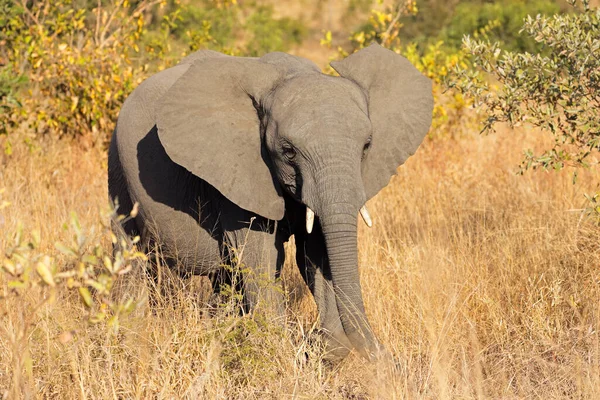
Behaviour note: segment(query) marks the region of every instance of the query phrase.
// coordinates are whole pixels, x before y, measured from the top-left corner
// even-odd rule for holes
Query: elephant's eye
[[[369,137],[367,141],[364,146],[363,151],[363,158],[364,158],[371,146],[372,137]]]
[[[288,160],[292,160],[294,159],[296,155],[296,151],[295,150],[291,145],[287,144],[284,144],[282,148],[283,154]]]

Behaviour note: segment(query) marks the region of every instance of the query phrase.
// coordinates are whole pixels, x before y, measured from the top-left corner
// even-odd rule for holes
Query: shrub
[[[600,10],[591,8],[588,0],[582,0],[583,12],[563,15],[527,17],[522,30],[547,50],[545,55],[522,52],[505,51],[497,44],[465,37],[464,49],[471,56],[472,68],[457,67],[449,86],[474,99],[476,107],[481,107],[487,117],[483,129],[487,131],[492,130],[497,123],[508,123],[511,127],[527,124],[550,133],[554,139],[554,145],[541,154],[526,152],[523,168],[562,169],[565,165],[588,167],[592,157],[600,148],[600,111],[598,107],[600,99],[600,59],[596,56],[600,49]],[[575,5],[577,0],[569,0],[570,4]],[[489,77],[496,82],[490,83]]]
[[[175,38],[185,43],[188,51],[194,51],[204,48],[220,51],[230,54],[234,54],[238,52],[236,48],[236,38],[240,25],[240,5],[234,1],[219,2],[209,1],[202,1],[202,2],[184,5],[180,9],[181,11],[179,20],[172,33]]]
[[[494,1],[471,0],[456,2],[452,2],[436,0],[420,0],[418,3],[419,13],[403,17],[399,20],[403,25],[402,36],[405,40],[413,42],[423,46],[441,41],[453,51],[460,49],[463,35],[472,34],[491,24],[496,27],[489,33],[491,40],[502,42],[509,50],[520,51],[533,51],[538,48],[536,42],[528,37],[518,34],[524,18],[529,14],[555,14],[561,10],[561,2],[554,0],[540,0],[526,1],[520,0]]]
[[[275,50],[285,51],[293,44],[300,42],[304,32],[302,24],[296,20],[274,18],[272,8],[230,1],[203,0],[200,5],[181,5],[178,0],[171,2],[164,0],[121,0],[94,2],[95,7],[87,8],[75,0],[48,0],[19,4],[11,0],[0,0],[0,42],[8,49],[0,56],[0,136],[21,128],[30,139],[43,134],[78,139],[90,144],[107,144],[122,103],[132,90],[153,70],[162,70],[190,51],[207,48],[231,54],[256,55]],[[10,141],[5,141],[5,152],[10,152]]]
[[[253,56],[259,56],[272,51],[285,51],[295,44],[300,44],[306,33],[306,29],[300,21],[295,20],[288,18],[275,19],[273,16],[273,11],[272,7],[259,6],[247,20],[245,28],[252,36],[246,47],[246,54]]]
[[[72,0],[48,0],[29,4],[25,6],[9,5],[12,15],[1,29],[1,35],[9,50],[3,73],[14,76],[27,77],[26,93],[21,93],[22,108],[16,117],[15,110],[6,111],[9,98],[5,96],[3,100],[5,111],[0,117],[3,127],[25,125],[29,134],[43,134],[50,133],[57,136],[86,137],[92,142],[106,141],[111,131],[119,109],[124,99],[141,79],[142,67],[134,63],[134,56],[139,50],[140,39],[144,28],[144,11],[154,4],[148,1],[139,2],[133,10],[127,0],[118,1],[106,6],[101,3],[95,8],[89,11]]]
[[[12,398],[17,398],[27,394],[26,376],[31,383],[33,378],[33,360],[30,354],[30,342],[35,341],[40,319],[45,311],[47,318],[50,305],[68,305],[68,297],[72,291],[80,298],[81,308],[86,310],[87,320],[79,323],[84,330],[90,324],[104,327],[106,336],[111,337],[119,332],[121,319],[134,311],[137,299],[130,297],[116,299],[114,286],[122,277],[130,272],[136,262],[146,260],[146,256],[137,250],[135,243],[139,238],[130,243],[122,239],[117,243],[117,238],[111,233],[107,221],[111,218],[122,220],[123,216],[117,217],[114,211],[107,211],[101,223],[103,229],[99,239],[93,229],[83,229],[76,215],[72,214],[69,222],[64,227],[71,235],[71,241],[67,243],[56,242],[55,247],[58,252],[43,250],[42,241],[39,231],[34,230],[27,232],[21,224],[6,239],[7,246],[0,259],[0,287],[5,296],[0,296],[2,307],[15,307],[10,315],[6,313],[2,315],[3,327],[0,331],[0,342],[12,337],[13,354],[11,359],[12,365]],[[122,248],[113,255],[108,255],[103,242],[107,238]],[[71,341],[75,332],[63,331],[57,339],[62,342]],[[0,197],[0,210],[11,206]]]
[[[208,48],[236,55],[259,56],[272,51],[285,51],[295,44],[300,44],[306,33],[306,29],[301,21],[288,18],[275,18],[273,14],[273,7],[259,4],[233,1],[228,1],[215,6],[214,1],[205,1],[200,5],[187,5],[183,7],[179,25],[174,32],[175,36],[187,39],[189,49],[193,51],[202,48]]]
[[[483,131],[492,131],[498,123],[506,123],[512,127],[524,124],[538,128],[552,136],[553,145],[539,153],[527,149],[520,171],[530,169],[559,170],[566,166],[576,167],[574,181],[577,176],[577,168],[586,168],[597,164],[595,157],[600,149],[600,61],[597,55],[600,51],[600,10],[590,7],[589,0],[581,0],[582,12],[563,15],[527,17],[522,30],[545,50],[543,54],[505,51],[498,44],[464,37],[464,49],[471,56],[472,68],[458,67],[449,85],[474,100],[475,107],[480,108],[486,116]],[[569,0],[569,4],[576,6],[577,0]]]
[[[498,2],[464,2],[458,4],[450,21],[441,31],[441,36],[448,45],[456,49],[460,48],[463,36],[479,30],[494,21],[496,26],[490,33],[490,40],[501,42],[508,50],[533,52],[538,50],[538,46],[535,40],[526,36],[518,35],[524,19],[527,15],[548,14],[556,14],[561,10],[556,2],[545,0],[524,1],[518,0]]]

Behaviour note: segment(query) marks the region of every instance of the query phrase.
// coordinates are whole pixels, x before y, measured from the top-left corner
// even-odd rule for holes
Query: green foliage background
[[[527,15],[552,15],[558,13],[570,11],[564,1],[540,0],[529,0],[485,1],[479,0],[457,1],[422,0],[418,2],[419,13],[401,18],[403,25],[401,37],[405,40],[421,45],[425,45],[441,41],[450,49],[457,50],[461,48],[463,36],[478,32],[491,24],[495,27],[489,32],[488,37],[492,42],[499,41],[509,50],[518,51],[535,51],[539,49],[535,41],[528,37],[518,34]]]
[[[0,0],[0,143],[9,155],[13,140],[25,140],[34,148],[38,137],[49,136],[75,139],[86,145],[106,146],[123,100],[140,82],[152,73],[171,66],[188,53],[201,49],[210,49],[238,56],[259,56],[271,51],[293,51],[303,47],[305,41],[324,34],[321,44],[331,58],[340,58],[375,41],[407,57],[435,82],[436,105],[431,137],[451,136],[476,122],[469,110],[472,100],[465,91],[445,93],[443,82],[449,80],[451,71],[469,69],[472,61],[461,47],[463,36],[469,35],[486,43],[497,43],[507,51],[548,54],[549,46],[531,35],[519,33],[526,15],[578,13],[575,9],[555,0],[511,0],[500,2],[476,0],[458,1],[424,0],[398,0],[393,2],[376,0],[354,0],[344,4],[346,10],[341,26],[331,27],[314,23],[326,8],[317,1],[314,17],[284,17],[278,15],[273,3],[267,1],[207,0],[101,0],[46,0],[31,2]]]
[[[11,154],[11,142],[18,135],[33,144],[42,135],[76,139],[87,145],[106,145],[123,101],[141,81],[154,72],[171,66],[188,53],[200,49],[211,49],[234,55],[256,56],[272,51],[284,51],[301,42],[307,31],[301,21],[289,18],[276,18],[271,5],[247,2],[204,0],[182,4],[178,1],[116,0],[96,2],[73,0],[49,0],[22,4],[13,0],[0,0],[0,108],[0,134],[8,138],[3,143],[5,153]]]

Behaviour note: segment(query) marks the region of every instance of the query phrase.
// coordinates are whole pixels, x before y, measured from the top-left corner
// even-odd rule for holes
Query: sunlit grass
[[[117,332],[105,323],[89,324],[88,312],[76,292],[59,289],[54,302],[43,302],[51,291],[43,285],[17,296],[7,287],[7,275],[0,276],[0,397],[30,396],[52,398],[353,398],[600,398],[599,308],[600,304],[600,232],[577,211],[585,207],[584,192],[591,192],[600,181],[598,174],[585,170],[574,187],[569,172],[514,175],[523,148],[537,145],[533,136],[507,130],[491,137],[464,136],[459,139],[427,141],[369,206],[376,225],[370,230],[360,224],[359,259],[367,313],[377,335],[396,358],[396,363],[369,364],[354,354],[338,366],[328,365],[310,332],[316,317],[315,308],[290,256],[284,270],[284,287],[288,296],[288,312],[285,321],[262,315],[241,317],[227,307],[207,307],[204,278],[182,281],[165,271],[159,289],[146,279],[141,267],[124,276],[114,295],[134,298],[138,304],[134,312],[122,318]],[[85,152],[65,143],[53,142],[34,153],[18,146],[0,169],[0,186],[6,188],[0,200],[12,203],[0,211],[0,250],[9,247],[7,240],[22,220],[27,233],[40,230],[39,252],[53,257],[60,266],[67,258],[55,249],[55,241],[68,242],[71,233],[61,226],[75,210],[84,229],[95,228],[96,240],[110,252],[110,241],[100,234],[101,209],[106,206],[106,156],[100,152]]]

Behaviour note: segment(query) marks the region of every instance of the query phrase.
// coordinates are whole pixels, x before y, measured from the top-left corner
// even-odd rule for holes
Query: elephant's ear
[[[156,108],[158,136],[168,156],[175,162],[212,185],[227,198],[242,208],[273,220],[281,220],[284,214],[284,201],[279,187],[270,169],[270,162],[263,147],[261,137],[261,126],[257,112],[260,107],[261,98],[277,83],[281,76],[279,68],[255,60],[231,57],[205,57],[192,63],[189,68],[173,85],[158,103]]]
[[[420,73],[407,59],[377,44],[373,44],[340,61],[332,62],[331,66],[342,76],[358,84],[364,91],[368,99],[368,110],[373,130],[371,147],[363,163],[363,178],[367,199],[372,197],[387,184],[396,171],[397,167],[405,162],[407,158],[414,154],[429,129],[432,119],[433,101],[431,81]]]

